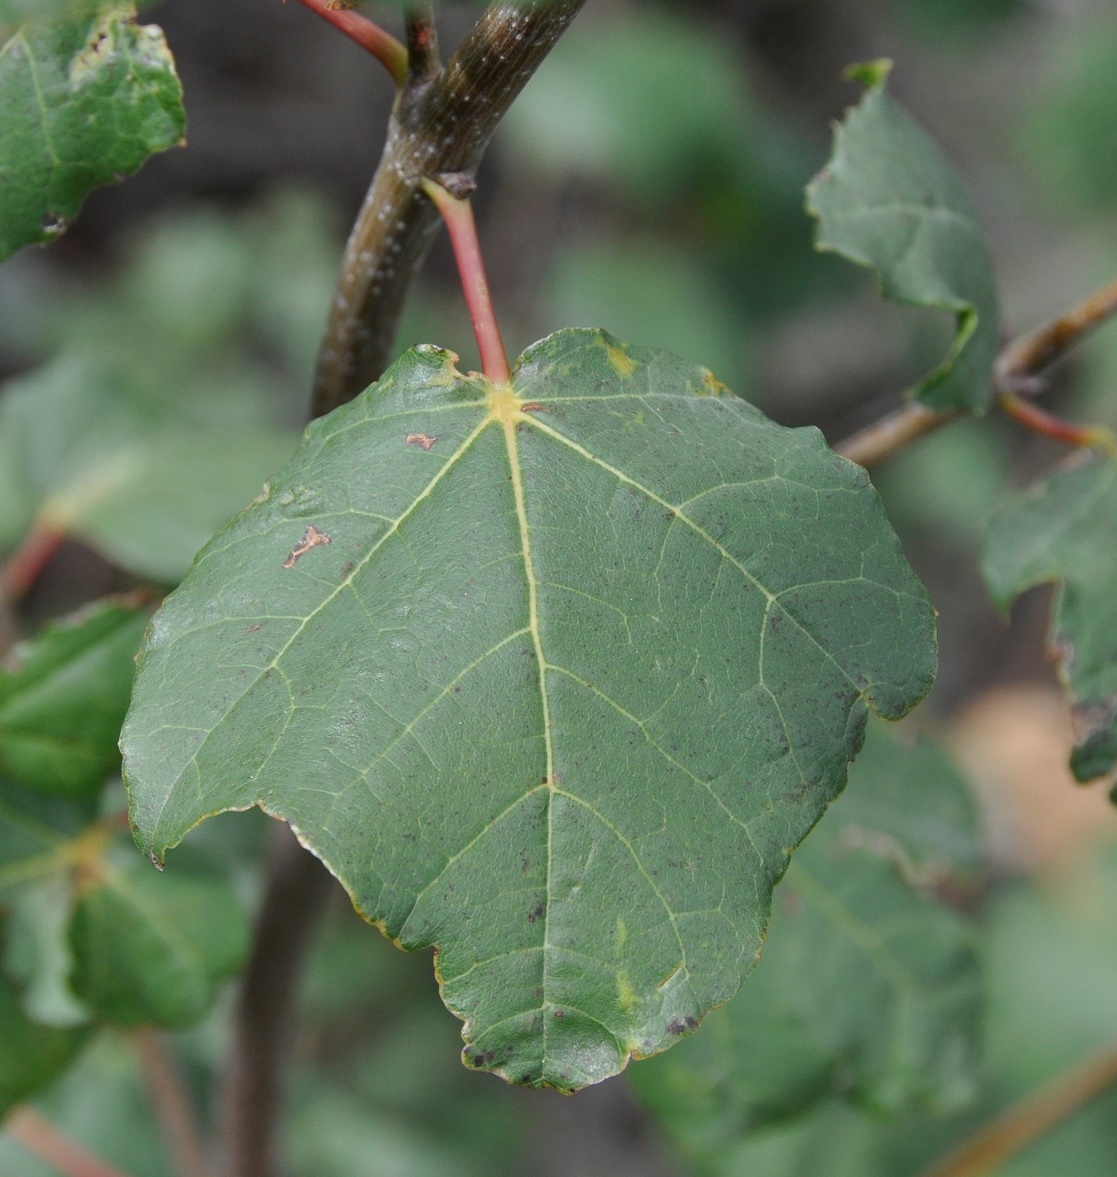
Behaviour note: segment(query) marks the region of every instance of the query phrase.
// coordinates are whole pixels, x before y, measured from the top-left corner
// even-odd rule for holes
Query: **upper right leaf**
[[[946,358],[912,390],[913,397],[935,411],[954,409],[984,413],[992,399],[992,368],[998,350],[999,308],[991,255],[970,200],[959,177],[931,139],[887,94],[884,85],[885,66],[858,67],[858,75],[868,74],[873,84],[836,130],[832,159],[807,188],[807,210],[818,219],[817,246],[879,271],[882,295],[895,301],[947,310],[957,317],[955,340]]]
[[[1110,772],[1117,764],[1117,596],[1112,589],[1117,576],[1117,459],[1102,458],[1059,471],[1034,485],[995,516],[989,528],[983,559],[983,572],[992,596],[1004,608],[1023,590],[1042,583],[1060,583],[1054,609],[1052,644],[1060,659],[1061,672],[1071,697],[1076,740],[1070,764],[1076,779],[1086,781]]]

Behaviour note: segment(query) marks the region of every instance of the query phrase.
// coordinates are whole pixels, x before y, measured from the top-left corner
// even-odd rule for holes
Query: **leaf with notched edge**
[[[817,246],[878,271],[883,295],[900,302],[943,309],[956,315],[957,328],[950,354],[913,391],[913,396],[933,410],[960,409],[983,413],[991,402],[993,365],[999,345],[999,306],[990,250],[963,184],[935,144],[887,94],[884,84],[888,63],[876,63],[850,71],[871,82],[868,91],[836,129],[832,159],[807,188],[807,210],[818,218]]]
[[[982,562],[983,575],[994,599],[1005,610],[1017,594],[1040,583],[1059,583],[1052,623],[1052,644],[1059,657],[1061,674],[1071,697],[1076,740],[1070,763],[1075,777],[1083,782],[1105,774],[1117,767],[1117,595],[1112,591],[1117,572],[1117,458],[1094,457],[1043,479],[998,512],[989,526]]]
[[[153,622],[122,741],[137,842],[159,859],[207,814],[255,805],[289,821],[347,888],[357,908],[406,949],[435,945],[444,1001],[465,1022],[466,1062],[518,1082],[572,1090],[620,1071],[629,1057],[661,1052],[732,995],[755,960],[767,922],[771,890],[796,846],[843,785],[870,707],[895,719],[930,688],[935,662],[933,615],[863,470],[830,452],[815,429],[785,430],[721,388],[708,371],[653,349],[628,348],[600,331],[563,330],[527,350],[507,387],[456,371],[453,354],[429,347],[409,351],[364,395],[311,426],[295,457],[260,499],[211,542]]]
[[[90,190],[134,172],[150,155],[181,143],[185,124],[181,90],[172,58],[158,27],[136,25],[134,4],[104,0],[73,13],[60,12],[33,16],[15,27],[0,24],[0,109],[5,111],[0,140],[0,260],[27,243],[48,241],[62,233]]]

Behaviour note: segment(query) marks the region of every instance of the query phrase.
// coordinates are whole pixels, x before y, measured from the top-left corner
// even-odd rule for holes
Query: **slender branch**
[[[31,1107],[24,1105],[12,1111],[3,1122],[3,1130],[24,1149],[45,1162],[65,1177],[129,1177],[124,1171],[98,1157],[79,1144]]]
[[[1004,405],[1004,397],[1018,400],[1021,390],[1039,391],[1035,377],[1088,333],[1117,313],[1117,280],[1085,298],[1045,327],[1011,342],[1001,352],[994,366],[994,387],[999,403],[1020,420],[1020,416]],[[920,437],[960,417],[959,411],[935,412],[916,402],[910,402],[836,445],[835,451],[866,467],[877,464]],[[1073,444],[1107,444],[1097,435],[1091,440]]]
[[[404,85],[408,77],[408,52],[404,45],[369,19],[345,6],[344,0],[300,0],[303,4],[323,19],[347,35],[379,61],[387,71],[398,89]]]
[[[1117,313],[1117,279],[1077,303],[1051,323],[1010,343],[1000,354],[995,368],[997,385],[1010,390],[1014,379],[1036,373],[1051,364],[1087,334]]]
[[[483,374],[495,384],[507,384],[511,378],[510,367],[497,321],[486,274],[474,217],[468,195],[459,196],[448,190],[442,183],[453,185],[457,181],[458,190],[467,193],[472,190],[472,182],[461,183],[463,178],[442,176],[439,182],[424,180],[423,189],[437,207],[448,229],[481,358]]]
[[[302,848],[287,824],[279,823],[271,831],[264,893],[255,928],[250,958],[240,985],[234,1017],[234,1043],[221,1097],[226,1166],[229,1177],[273,1177],[278,1170],[276,1158],[277,1115],[282,1099],[281,1075],[290,1044],[294,1020],[292,1013],[302,964],[325,910],[334,880],[318,860]]]
[[[162,1037],[151,1028],[138,1031],[135,1041],[146,1085],[161,1129],[179,1177],[212,1177],[210,1166],[203,1149],[195,1109],[183,1082],[175,1061],[171,1056]]]
[[[408,62],[408,75],[407,80],[409,84],[427,84],[436,78],[442,67],[439,54],[436,28],[431,7],[427,4],[424,8],[408,12],[405,20]]]
[[[405,297],[425,257],[438,226],[437,209],[422,195],[422,179],[460,172],[472,177],[501,117],[583,5],[586,0],[551,0],[547,3],[523,3],[493,3],[441,72],[429,82],[410,83],[402,89],[391,119],[383,156],[349,241],[318,362],[312,410],[316,417],[351,399],[381,374],[389,358]]]
[[[1117,1085],[1117,1045],[1112,1045],[1055,1079],[1048,1085],[1012,1106],[942,1160],[925,1169],[919,1177],[984,1177],[1084,1108],[1088,1104]]]
[[[958,418],[959,412],[936,412],[915,401],[911,401],[834,446],[836,452],[865,467],[872,467],[921,437]]]

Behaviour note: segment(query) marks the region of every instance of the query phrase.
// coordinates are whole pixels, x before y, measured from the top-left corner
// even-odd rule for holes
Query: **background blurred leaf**
[[[937,147],[888,95],[879,74],[887,68],[879,63],[864,69],[877,72],[860,104],[850,110],[836,132],[832,158],[807,189],[808,210],[818,218],[817,246],[879,271],[883,295],[897,301],[949,310],[957,316],[957,333],[949,357],[913,390],[914,397],[933,409],[958,408],[984,412],[992,396],[992,367],[999,345],[999,314],[997,292],[988,245],[964,186]]]
[[[696,14],[684,18],[647,5],[636,20],[575,24],[533,78],[508,113],[501,130],[502,141],[515,157],[552,180],[572,173],[619,186],[627,199],[654,208],[696,189],[727,168],[737,173],[749,162],[754,116],[738,54]]]
[[[81,1050],[88,1038],[88,1032],[82,1029],[67,1029],[37,1024],[28,1019],[21,1008],[17,991],[0,971],[0,1117],[12,1107],[47,1085],[66,1069]]]
[[[1111,981],[1117,970],[1117,941],[1111,916],[1117,897],[1117,859],[1111,853],[1099,860],[1083,861],[1055,887],[1020,881],[996,892],[983,913],[983,964],[987,977],[987,1043],[984,1091],[980,1105],[950,1117],[908,1116],[889,1122],[832,1097],[806,1116],[756,1131],[704,1138],[686,1134],[681,1116],[668,1110],[663,1120],[703,1174],[723,1177],[911,1177],[1013,1101],[1033,1091],[1112,1038],[1117,1019],[1117,994]],[[1117,1147],[1117,1092],[1110,1092],[999,1169],[997,1177],[1049,1177],[1054,1173],[1073,1173],[1077,1177],[1109,1177]]]
[[[760,962],[747,988],[724,1008],[709,1015],[701,1033],[634,1070],[630,1081],[672,1134],[692,1152],[711,1151],[766,1122],[788,1117],[835,1095],[892,1116],[917,1109],[952,1110],[972,1099],[977,1089],[976,1048],[980,983],[972,932],[962,920],[935,899],[935,887],[962,892],[975,887],[980,860],[973,805],[966,787],[944,756],[929,745],[907,747],[876,725],[851,773],[846,790],[795,856],[776,894],[771,925]]]
[[[6,114],[0,134],[0,259],[26,243],[47,241],[61,233],[76,214],[88,190],[133,172],[152,154],[181,142],[185,123],[181,92],[171,56],[159,29],[134,23],[134,6],[110,0],[87,15],[36,16],[18,27],[0,27],[0,102]]]
[[[1113,79],[1117,74],[1117,18],[1102,6],[1090,19],[1072,24],[1059,32],[1048,76],[1035,87],[1018,115],[1018,144],[1043,183],[1047,197],[1061,208],[1110,209],[1117,201],[1117,170],[1110,165],[1117,156],[1117,105],[1114,101]]]
[[[674,250],[653,239],[620,240],[614,237],[601,242],[565,249],[558,254],[547,281],[550,321],[573,327],[604,327],[624,339],[654,340],[657,346],[709,368],[738,395],[747,395],[747,331],[739,311],[718,288],[717,279],[687,252]]]
[[[119,766],[118,736],[131,693],[135,656],[149,616],[145,611],[107,602],[47,628],[35,640],[17,647],[11,669],[0,669],[0,771],[21,783],[46,791],[67,794],[89,794],[99,791],[107,776]]]
[[[163,876],[135,854],[133,846],[123,842],[112,848],[80,889],[69,932],[74,964],[72,976],[73,991],[99,1018],[114,1024],[176,1027],[195,1023],[207,1013],[221,984],[241,966],[248,947],[248,922],[225,872],[206,856],[186,854],[181,869]]]
[[[183,574],[202,543],[261,489],[265,477],[289,455],[294,440],[283,434],[256,429],[229,434],[225,429],[203,429],[182,421],[174,406],[123,381],[106,364],[73,354],[12,385],[0,406],[0,545],[13,548],[36,520],[48,530],[81,538],[124,567],[140,575],[171,582]]]
[[[1117,595],[1113,590],[1117,569],[1117,459],[1093,457],[1045,478],[999,510],[989,526],[981,568],[996,603],[1006,609],[1016,595],[1035,584],[1057,582],[1060,587],[1055,601],[1051,637],[1072,702],[1076,738],[1070,765],[1077,779],[1086,781],[1109,772],[1117,762]]]

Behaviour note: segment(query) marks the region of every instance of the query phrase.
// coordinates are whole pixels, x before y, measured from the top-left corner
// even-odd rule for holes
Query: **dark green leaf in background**
[[[257,502],[211,543],[153,623],[122,745],[138,841],[158,859],[208,814],[257,804],[290,821],[347,887],[359,909],[408,949],[436,944],[444,1001],[466,1023],[466,1062],[519,1082],[573,1089],[618,1071],[630,1056],[662,1051],[734,992],[754,961],[766,926],[770,891],[796,846],[843,784],[869,708],[898,718],[928,690],[936,664],[932,613],[862,470],[832,455],[815,430],[786,431],[719,387],[708,372],[660,351],[627,348],[600,331],[563,331],[527,350],[509,388],[457,372],[450,352],[411,350],[366,394],[311,427],[298,454]]]
[[[1076,738],[1070,766],[1076,778],[1085,781],[1109,773],[1117,763],[1117,594],[1113,590],[1117,572],[1117,459],[1095,457],[1046,477],[998,512],[990,524],[982,564],[986,582],[996,602],[1005,610],[1018,593],[1041,583],[1058,583],[1051,638],[1071,700]]]
[[[135,5],[109,0],[78,13],[35,16],[16,26],[0,24],[0,108],[5,113],[0,128],[0,259],[26,243],[48,241],[63,231],[91,189],[134,172],[149,155],[181,143],[185,122],[181,91],[172,59],[159,28],[135,23]]]
[[[148,620],[145,610],[112,603],[95,606],[71,619],[50,626],[33,641],[17,648],[7,669],[0,669],[0,772],[21,783],[49,792],[78,795],[96,792],[119,763],[117,740],[131,692],[135,655]]]
[[[917,1111],[951,1112],[975,1096],[980,982],[972,934],[966,923],[935,898],[936,888],[963,893],[976,885],[979,857],[973,803],[946,758],[929,745],[909,747],[877,728],[851,771],[846,791],[797,854],[776,893],[771,926],[760,963],[748,986],[728,1006],[710,1015],[703,1032],[633,1073],[630,1081],[675,1139],[694,1153],[716,1149],[758,1127],[837,1096],[890,1116]]]
[[[119,1025],[152,1024],[169,1027],[191,1025],[208,1012],[219,986],[242,965],[248,945],[248,922],[225,873],[206,857],[188,854],[181,870],[162,876],[121,844],[111,848],[93,880],[81,887],[69,933],[74,965],[71,979],[75,994],[102,1020]]]
[[[0,971],[0,1117],[12,1107],[51,1082],[73,1061],[88,1038],[88,1032],[81,1029],[69,1029],[43,1025],[30,1021],[21,1008],[17,991]]]
[[[808,210],[818,218],[817,246],[878,271],[883,295],[900,302],[946,310],[956,315],[957,333],[948,357],[912,391],[915,398],[934,410],[953,408],[983,412],[991,404],[992,369],[999,345],[999,307],[990,251],[971,202],[958,176],[933,142],[889,96],[884,85],[887,62],[859,68],[871,85],[858,106],[850,110],[836,132],[832,158],[807,189]]]

